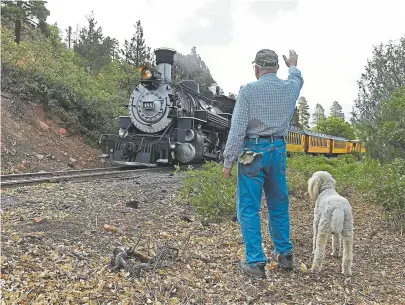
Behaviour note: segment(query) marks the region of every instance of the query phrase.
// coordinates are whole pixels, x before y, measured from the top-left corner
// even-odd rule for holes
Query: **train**
[[[153,167],[172,164],[190,164],[201,163],[207,160],[221,161],[231,122],[231,112],[236,101],[220,93],[217,86],[216,94],[208,90],[200,92],[199,84],[193,80],[183,80],[175,85],[172,80],[172,68],[176,51],[169,48],[159,48],[154,50],[156,68],[152,70],[148,66],[140,67],[141,79],[131,94],[128,106],[128,115],[119,117],[119,128],[118,135],[106,134],[102,135],[99,142],[103,150],[102,158],[106,158],[113,164],[119,166],[144,166]]]
[[[231,125],[232,115],[236,99],[220,93],[218,86],[215,93],[209,90],[200,91],[199,84],[193,80],[183,80],[174,85],[172,78],[172,69],[176,51],[170,48],[159,48],[154,50],[155,56],[155,69],[145,66],[140,67],[141,78],[139,83],[134,89],[130,97],[128,105],[128,114],[119,117],[118,134],[102,134],[99,143],[102,149],[102,158],[117,166],[130,166],[153,167],[171,165],[203,163],[208,160],[222,162],[224,150]],[[291,127],[286,138],[288,155],[292,153],[322,154],[331,156],[350,153],[354,151],[361,152],[365,151],[364,145],[358,141],[311,132]]]
[[[291,153],[303,153],[313,155],[338,156],[338,155],[354,153],[354,152],[361,153],[366,153],[365,144],[358,140],[351,140],[344,138],[306,130],[302,130],[296,127],[290,126],[286,139],[287,145],[286,149],[287,151],[287,155],[291,155]]]

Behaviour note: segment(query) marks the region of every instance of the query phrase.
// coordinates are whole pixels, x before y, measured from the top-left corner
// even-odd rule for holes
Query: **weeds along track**
[[[106,178],[130,178],[142,172],[151,172],[174,171],[174,167],[170,166],[163,167],[157,167],[137,168],[111,167],[103,168],[85,169],[65,171],[44,172],[13,174],[0,176],[1,183],[0,185],[2,189],[14,187],[47,183],[56,183],[64,181],[88,181],[93,179]],[[180,169],[186,169],[188,166],[180,166]],[[199,168],[199,165],[195,166]]]

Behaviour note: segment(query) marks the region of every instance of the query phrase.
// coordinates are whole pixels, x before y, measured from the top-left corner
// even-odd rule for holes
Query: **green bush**
[[[334,158],[326,158],[322,156],[313,157],[301,154],[296,154],[287,159],[287,178],[290,194],[300,197],[307,191],[307,181],[314,172],[321,170],[325,170],[332,174],[337,182],[337,191],[345,197],[353,193],[367,203],[379,205],[383,208],[385,217],[401,228],[405,228],[405,159],[396,159],[390,164],[380,164],[377,160],[363,158],[359,162],[355,155],[344,155]],[[210,219],[219,219],[235,214],[236,182],[236,167],[233,168],[233,179],[225,179],[222,175],[222,164],[217,164],[213,162],[209,162],[200,169],[190,169],[183,173],[183,185],[181,191],[182,198],[193,204],[199,214]]]
[[[180,194],[181,198],[185,199],[194,206],[197,212],[198,213],[209,220],[216,221],[234,216],[236,212],[236,167],[233,168],[233,177],[230,179],[225,179],[222,175],[223,166],[214,162],[207,162],[199,169],[195,169],[190,166],[188,170],[181,172],[183,182]]]
[[[60,40],[59,34],[56,30],[49,38],[41,37],[32,41],[22,42],[18,44],[13,41],[13,32],[6,28],[2,27],[1,37],[2,41],[2,56],[1,61],[2,65],[1,86],[2,90],[9,92],[16,97],[24,101],[29,100],[39,102],[51,113],[58,115],[62,121],[63,127],[67,128],[69,132],[85,135],[89,143],[95,144],[102,133],[117,133],[118,125],[116,119],[119,115],[126,114],[127,108],[123,106],[128,104],[130,92],[138,84],[139,74],[136,68],[127,63],[114,60],[106,66],[97,74],[91,73],[81,66],[79,55],[64,45]]]

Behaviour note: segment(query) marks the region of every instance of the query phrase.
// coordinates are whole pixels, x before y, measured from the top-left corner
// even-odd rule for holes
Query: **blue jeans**
[[[236,201],[237,209],[237,218],[240,224],[245,246],[246,263],[253,266],[259,263],[267,263],[262,247],[261,221],[259,215],[261,204],[262,190],[264,189],[267,205],[269,217],[268,221],[269,225],[269,233],[274,245],[274,253],[283,256],[293,251],[293,246],[290,240],[290,227],[288,190],[286,178],[286,144],[284,140],[276,140],[273,142],[269,139],[250,139],[245,140],[244,147],[254,152],[262,153],[262,155],[257,155],[253,161],[249,164],[242,164],[238,162],[238,176],[237,197]]]

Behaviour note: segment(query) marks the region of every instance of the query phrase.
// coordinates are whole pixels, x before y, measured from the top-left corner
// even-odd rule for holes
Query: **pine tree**
[[[84,66],[92,72],[97,73],[101,69],[111,62],[117,52],[118,42],[115,38],[104,37],[101,27],[97,27],[97,22],[92,14],[91,16],[87,16],[88,23],[88,27],[84,27],[80,30],[78,38],[74,45],[74,50],[81,56],[84,61]]]
[[[151,48],[146,46],[143,28],[139,19],[135,25],[136,31],[130,41],[125,40],[124,45],[124,49],[121,50],[121,52],[124,57],[126,61],[138,67],[145,64],[150,65],[152,64],[153,60],[151,52]]]
[[[67,45],[69,49],[71,48],[72,40],[72,27],[70,26],[69,25],[68,29],[65,30],[67,35],[65,39],[65,40],[67,43]]]
[[[47,17],[50,15],[50,11],[45,7],[46,1],[1,1],[1,8],[2,26],[4,22],[11,22],[14,26],[15,42],[19,44],[21,40],[21,34],[24,29],[29,28],[38,28],[41,32],[47,36],[51,34],[47,23],[46,22]]]
[[[299,111],[297,107],[298,106],[296,106],[292,117],[290,123],[290,125],[298,128],[301,128],[301,125],[299,121]]]
[[[344,120],[344,113],[342,112],[342,108],[340,104],[336,101],[334,101],[330,109],[330,116],[338,117],[339,118],[343,118]]]
[[[309,129],[309,120],[310,116],[308,103],[305,97],[300,97],[298,101],[299,118],[299,122],[301,126],[301,128],[305,129]]]
[[[312,124],[313,124],[317,125],[319,121],[321,118],[325,118],[325,111],[321,104],[317,103],[315,107],[314,114],[313,112],[312,118],[313,116]]]

